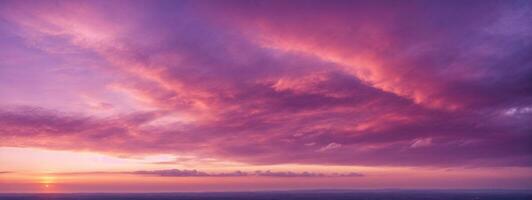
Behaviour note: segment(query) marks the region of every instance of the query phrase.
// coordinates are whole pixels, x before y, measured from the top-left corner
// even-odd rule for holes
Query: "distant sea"
[[[371,191],[285,191],[281,192],[277,191],[267,192],[217,192],[195,193],[52,193],[30,194],[0,194],[0,200],[123,200],[219,200],[415,200],[532,200],[532,191],[502,191],[498,190],[492,191],[458,191],[454,190],[436,191],[421,190],[423,191],[407,190],[373,190]]]

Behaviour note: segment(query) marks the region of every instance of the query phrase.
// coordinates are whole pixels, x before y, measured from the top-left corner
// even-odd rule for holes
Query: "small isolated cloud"
[[[409,146],[412,148],[426,147],[432,145],[432,138],[418,138],[413,141],[413,143]]]
[[[504,114],[510,116],[516,115],[519,114],[523,114],[532,113],[532,106],[528,106],[526,107],[516,107],[510,108],[504,111]]]
[[[13,172],[7,171],[0,171],[0,174],[6,174],[11,173]]]
[[[352,173],[342,174],[338,174],[338,176],[345,177],[361,177],[365,176],[365,175],[361,173],[351,172]]]
[[[338,148],[342,147],[342,144],[334,143],[335,142],[331,143],[317,150],[318,152],[322,152],[329,151],[334,149],[338,149]]]
[[[311,142],[309,143],[305,143],[305,146],[313,146],[317,144],[315,142]]]

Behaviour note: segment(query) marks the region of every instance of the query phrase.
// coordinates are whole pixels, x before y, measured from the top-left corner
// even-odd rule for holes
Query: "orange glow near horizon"
[[[37,167],[31,169],[32,173],[22,173],[16,172],[4,175],[0,185],[11,183],[19,186],[19,190],[7,190],[1,192],[31,192],[34,184],[38,184],[42,192],[83,192],[112,191],[134,192],[136,188],[148,187],[148,191],[160,192],[171,191],[226,191],[234,187],[233,191],[244,190],[267,190],[309,188],[352,188],[367,189],[387,187],[393,187],[400,184],[404,188],[447,188],[453,186],[464,188],[487,188],[495,186],[501,181],[512,178],[528,182],[532,177],[523,175],[532,174],[530,170],[525,168],[514,168],[510,170],[506,168],[479,169],[455,168],[442,169],[398,167],[331,166],[291,164],[289,165],[272,165],[260,166],[248,165],[226,166],[212,166],[204,169],[208,172],[229,172],[239,170],[244,170],[250,172],[258,170],[271,170],[275,172],[280,172],[293,170],[328,173],[333,172],[349,172],[356,171],[364,174],[363,177],[235,177],[168,177],[153,175],[129,174],[128,168],[123,168],[123,171],[108,172],[102,171],[74,171],[63,173],[59,171],[42,173],[45,169]],[[64,152],[52,150],[62,156]],[[45,160],[40,160],[36,162],[45,162],[52,163]],[[31,180],[31,177],[37,177],[37,179]],[[409,176],[408,180],[403,178]]]

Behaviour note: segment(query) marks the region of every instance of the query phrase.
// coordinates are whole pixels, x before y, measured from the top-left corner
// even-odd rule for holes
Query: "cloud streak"
[[[145,170],[125,172],[105,172],[101,171],[97,172],[84,172],[62,173],[55,173],[61,175],[87,175],[110,174],[128,174],[144,176],[176,177],[249,177],[253,176],[258,177],[278,177],[282,178],[299,177],[362,177],[366,175],[354,172],[346,173],[328,173],[306,172],[278,171],[274,171],[268,170],[262,171],[260,170],[248,172],[243,171],[225,172],[216,173],[212,172],[208,172],[200,171],[192,169],[193,170],[183,169],[185,170],[177,169],[163,169],[161,170]]]

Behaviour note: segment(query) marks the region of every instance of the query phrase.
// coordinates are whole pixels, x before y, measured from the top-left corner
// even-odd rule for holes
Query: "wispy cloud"
[[[361,173],[352,172],[348,173],[328,173],[306,172],[280,171],[273,171],[269,170],[263,171],[259,170],[255,171],[244,171],[222,172],[207,172],[191,169],[193,170],[183,169],[185,170],[177,169],[164,169],[160,170],[150,170],[128,171],[116,171],[112,172],[110,171],[78,172],[56,173],[53,174],[62,175],[91,175],[114,174],[127,174],[134,175],[151,176],[174,177],[247,177],[251,176],[268,177],[362,177],[365,175]]]
[[[530,53],[532,37],[527,28],[532,21],[529,3],[498,1],[460,5],[454,3],[442,4],[428,1],[399,6],[392,4],[352,2],[307,2],[302,8],[299,1],[274,1],[252,4],[235,1],[225,3],[175,2],[161,4],[158,0],[145,3],[91,2],[64,1],[50,2],[3,1],[0,10],[0,30],[9,36],[0,38],[0,92],[0,146],[31,147],[102,152],[112,154],[174,154],[253,164],[283,164],[287,163],[380,166],[532,166],[530,129],[532,97]],[[198,171],[168,171],[171,175],[206,175]],[[57,65],[80,66],[77,71],[57,72]],[[270,172],[247,172],[257,176],[276,173]]]

